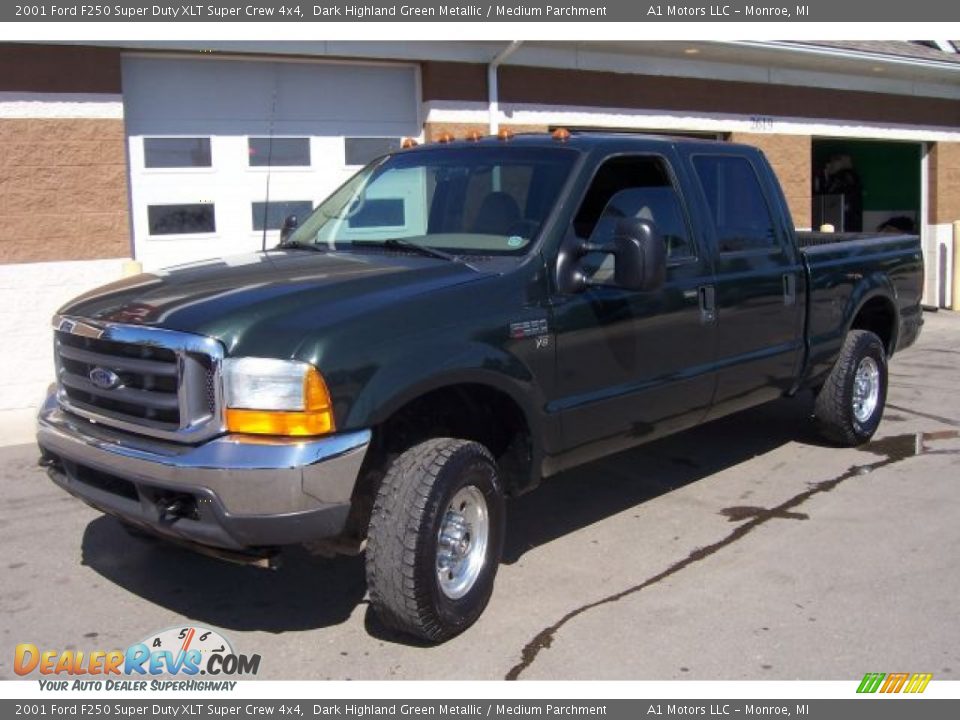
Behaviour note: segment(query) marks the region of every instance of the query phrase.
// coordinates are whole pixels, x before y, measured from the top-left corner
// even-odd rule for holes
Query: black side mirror
[[[296,215],[290,215],[285,218],[280,230],[280,244],[285,243],[289,237],[298,226],[298,219]]]
[[[580,259],[588,253],[601,252],[615,255],[613,286],[636,291],[652,291],[662,286],[666,276],[666,245],[655,224],[646,219],[624,218],[617,222],[612,243],[602,245],[584,242],[578,239],[571,233],[561,246],[558,258],[557,271],[558,286],[561,292],[568,293],[582,292],[592,283],[580,270]]]
[[[666,245],[655,225],[650,220],[630,218],[620,220],[617,224],[611,251],[615,255],[614,282],[616,286],[637,291],[648,291],[657,289],[664,284],[666,275]]]

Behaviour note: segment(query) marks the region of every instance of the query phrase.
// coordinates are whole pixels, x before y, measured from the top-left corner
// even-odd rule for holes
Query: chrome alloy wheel
[[[438,535],[436,558],[436,573],[441,590],[449,599],[460,599],[470,591],[484,566],[488,544],[490,525],[486,500],[477,486],[470,485],[462,488],[454,495],[445,512]]]
[[[857,421],[861,423],[867,422],[873,414],[878,404],[880,391],[880,371],[877,361],[872,357],[867,356],[862,359],[856,370],[853,387],[853,412]]]

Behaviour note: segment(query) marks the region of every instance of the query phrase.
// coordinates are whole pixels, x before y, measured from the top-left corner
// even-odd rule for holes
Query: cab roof
[[[435,141],[408,148],[400,152],[420,151],[426,149],[435,149],[439,147],[462,148],[482,146],[499,146],[516,145],[526,147],[566,147],[585,152],[598,149],[621,150],[625,148],[639,150],[654,150],[666,146],[695,145],[700,148],[715,147],[728,149],[738,147],[738,144],[724,141],[678,136],[621,132],[569,131],[569,136],[564,140],[556,139],[551,132],[536,132],[512,134],[505,139],[487,134],[475,140],[461,138],[445,141]]]

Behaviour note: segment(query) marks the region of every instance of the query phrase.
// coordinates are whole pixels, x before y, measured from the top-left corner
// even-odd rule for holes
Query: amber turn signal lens
[[[232,433],[290,436],[312,436],[329,434],[335,430],[335,425],[329,392],[318,370],[311,367],[305,376],[303,388],[304,410],[294,411],[245,409],[227,408],[226,413],[227,430]]]
[[[311,436],[324,435],[333,432],[334,426],[332,414],[329,410],[318,412],[265,411],[239,409],[226,409],[227,430],[232,433],[289,436]]]

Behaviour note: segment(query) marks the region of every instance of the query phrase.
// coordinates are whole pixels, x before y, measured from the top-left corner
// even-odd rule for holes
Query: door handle
[[[791,306],[795,304],[796,300],[796,275],[793,273],[785,273],[782,277],[783,283],[784,305]]]
[[[711,323],[715,321],[716,317],[716,311],[715,290],[714,286],[700,286],[698,289],[699,303],[702,323]]]

